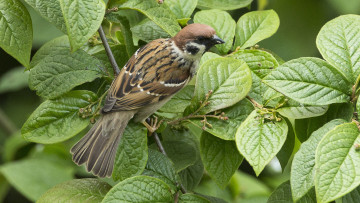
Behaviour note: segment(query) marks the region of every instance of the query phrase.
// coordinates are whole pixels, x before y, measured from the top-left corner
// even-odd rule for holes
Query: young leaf
[[[125,179],[142,173],[146,165],[148,158],[147,135],[146,128],[142,124],[138,124],[130,122],[126,128],[124,132],[120,141],[116,156],[112,176],[115,181],[119,180],[121,181]]]
[[[68,49],[64,48],[56,51],[52,52],[42,60],[33,68],[31,69],[29,79],[29,85],[31,89],[36,90],[38,95],[48,99],[55,98],[69,91],[73,88],[84,83],[93,81],[93,80],[102,76],[102,64],[98,60],[81,50],[71,53]]]
[[[311,137],[305,142],[303,142],[299,150],[295,155],[292,164],[290,176],[291,187],[293,192],[292,191],[292,196],[295,201],[299,200],[302,197],[314,186],[315,168],[315,152],[318,145],[320,141],[328,132],[332,130],[337,126],[345,123],[346,121],[341,119],[337,119],[331,121],[316,131],[312,133]]]
[[[189,18],[195,9],[197,5],[198,0],[166,0],[168,1],[164,1],[175,15],[176,15],[177,19],[180,19]]]
[[[171,193],[170,187],[160,180],[152,177],[144,176],[137,176],[135,177],[129,178],[121,182],[116,185],[107,193],[102,202],[105,203],[127,202],[131,203],[142,202],[173,202],[173,197]]]
[[[70,44],[67,36],[65,35],[60,37],[59,37],[52,40],[43,45],[35,54],[32,58],[29,68],[25,69],[28,70],[29,70],[35,66],[42,60],[47,56],[51,54],[51,53],[55,53],[59,50],[62,49],[66,49],[70,50]]]
[[[64,33],[66,33],[66,28],[64,19],[63,15],[61,11],[61,8],[59,0],[24,0],[32,7],[44,18],[55,26]]]
[[[317,200],[320,202],[327,202],[332,201],[350,192],[360,184],[360,154],[356,147],[360,142],[359,128],[358,130],[356,123],[345,123],[338,126],[326,134],[319,144],[316,150],[315,161],[316,170],[315,171],[315,184]]]
[[[31,19],[29,13],[24,5],[18,0],[2,0],[0,3],[0,47],[27,68],[29,64],[32,45],[33,32]]]
[[[350,98],[349,96],[351,92],[351,86],[339,71],[321,59],[308,57],[304,57],[296,59],[287,62],[278,67],[263,79],[263,82],[281,93],[302,104],[317,105],[326,105],[334,103],[341,103],[348,102]]]
[[[66,26],[67,32],[71,46],[72,51],[76,51],[78,49],[97,31],[101,24],[105,13],[105,3],[101,0],[74,0],[70,1],[64,0],[60,0],[60,4],[61,8],[64,18]]]
[[[253,168],[257,176],[258,176],[268,163],[274,158],[281,148],[285,141],[287,136],[288,128],[286,122],[282,119],[280,122],[274,121],[265,122],[261,116],[256,113],[255,109],[248,117],[240,126],[237,130],[235,138],[238,150],[245,158],[250,164]]]
[[[291,189],[289,181],[286,181],[277,188],[275,190],[271,195],[268,200],[267,203],[277,203],[281,202],[286,203],[291,203],[295,202],[300,203],[316,203],[316,197],[314,189],[310,190],[304,197],[297,201],[293,201],[291,194]]]
[[[172,36],[176,35],[180,30],[181,29],[178,23],[177,22],[176,17],[171,11],[166,4],[158,4],[157,1],[153,0],[144,1],[142,0],[130,0],[125,3],[118,8],[123,9],[131,9],[136,10],[142,13],[146,16],[161,28],[165,31]]]
[[[10,70],[4,74],[0,77],[0,94],[3,93],[7,92],[16,91],[25,87],[27,87],[29,74],[28,72],[24,72],[24,67],[17,67]]]
[[[98,179],[84,178],[86,179],[76,179],[65,182],[57,185],[52,188],[44,193],[37,201],[38,203],[59,202],[83,202],[94,203],[101,202],[105,195],[112,187],[108,184]]]
[[[324,58],[326,60],[341,72],[345,75],[349,82],[354,83],[360,73],[360,15],[343,15],[328,22],[323,26],[318,35],[316,41],[317,46],[320,52]]]
[[[29,199],[35,202],[42,194],[55,185],[73,178],[73,168],[57,163],[53,162],[49,160],[41,159],[28,159],[19,161],[8,163],[0,167],[0,171],[11,184],[13,186],[20,192]]]
[[[204,164],[206,170],[214,181],[222,188],[226,187],[230,179],[234,173],[238,168],[242,162],[243,158],[236,149],[236,145],[234,141],[228,141],[222,140],[204,131],[201,137],[200,145],[201,157]]]
[[[250,101],[246,99],[244,99],[232,106],[221,110],[226,114],[224,115],[230,119],[226,120],[222,120],[214,118],[207,118],[207,122],[213,127],[205,126],[205,131],[206,131],[219,138],[225,140],[234,140],[235,138],[236,131],[237,129],[240,125],[248,116],[254,109],[254,108]],[[201,121],[200,119],[194,119],[189,121],[194,124],[196,126],[202,129],[204,125]]]
[[[197,23],[205,24],[209,25],[215,29],[216,33],[219,37],[225,41],[225,43],[220,45],[215,45],[222,54],[226,54],[231,48],[232,46],[235,33],[235,27],[236,23],[230,15],[230,14],[225,11],[222,11],[214,9],[215,10],[207,10],[196,12],[195,16],[194,17],[194,22]]]
[[[233,105],[238,102],[246,96],[249,91],[251,87],[251,73],[248,67],[245,62],[238,60],[230,58],[217,58],[206,61],[203,65],[199,70],[197,76],[195,88],[194,98],[191,105],[198,106],[200,101],[205,101],[205,96],[211,89],[212,93],[207,101],[211,102],[201,110],[201,112],[208,113],[216,110],[225,108]]]
[[[224,10],[235,10],[241,8],[248,7],[246,6],[250,5],[253,0],[198,0],[198,7],[202,9],[205,8],[217,9]]]
[[[265,51],[259,50],[250,50],[246,49],[248,50],[239,50],[235,52],[228,56],[230,57],[242,60],[246,62],[248,65],[251,71],[258,76],[258,77],[263,78],[274,69],[278,67],[279,65],[276,59],[269,53]]]
[[[282,107],[278,109],[277,110],[278,113],[285,117],[295,119],[301,119],[305,118],[321,116],[321,115],[325,114],[328,109],[328,106],[303,106],[293,107],[289,106],[291,107]]]
[[[279,26],[280,22],[277,13],[273,10],[268,10],[264,11],[255,11],[249,12],[240,17],[239,21],[238,21],[236,26],[235,41],[235,47],[239,46],[243,49],[248,47],[253,46],[260,41],[264,39],[268,38],[274,34],[277,30]]]
[[[68,93],[54,100],[48,100],[41,104],[32,114],[25,123],[21,130],[22,135],[26,140],[39,143],[47,144],[60,142],[68,139],[74,136],[89,125],[89,120],[81,118],[78,114],[80,109],[90,105],[90,103],[96,101],[97,97],[93,92],[82,90],[77,90]]]
[[[174,165],[168,157],[157,151],[152,149],[149,149],[149,157],[143,175],[153,176],[154,177],[162,180],[169,185],[175,185],[179,178],[176,172]]]

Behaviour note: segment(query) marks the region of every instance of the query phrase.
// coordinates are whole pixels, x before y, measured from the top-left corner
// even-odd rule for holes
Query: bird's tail
[[[95,175],[101,177],[110,177],[112,174],[114,163],[114,161],[118,145],[128,121],[133,117],[134,113],[130,111],[126,112],[122,111],[123,112],[116,112],[103,115],[94,125],[86,135],[71,148],[71,152],[73,155],[72,160],[78,165],[86,164],[86,168],[88,172],[91,172]]]

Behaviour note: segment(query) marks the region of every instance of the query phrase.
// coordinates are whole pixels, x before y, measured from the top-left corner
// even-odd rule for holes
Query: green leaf
[[[356,189],[346,195],[342,197],[342,203],[357,203],[359,201],[360,197],[360,187],[357,187]]]
[[[238,21],[236,26],[235,43],[235,47],[239,46],[243,49],[253,46],[257,43],[273,35],[277,30],[279,26],[280,22],[279,18],[277,14],[274,10],[267,10],[265,11],[255,11],[249,12],[240,17]]]
[[[253,176],[239,170],[237,170],[232,177],[230,181],[229,188],[232,188],[231,189],[233,196],[237,196],[242,195],[240,196],[246,199],[247,199],[251,197],[260,196],[264,196],[268,197],[269,196],[271,192],[267,185],[263,182],[258,180],[258,179]]]
[[[0,3],[0,47],[27,68],[29,64],[32,45],[33,32],[31,19],[29,13],[24,5],[20,1],[16,0],[2,0]]]
[[[175,183],[179,180],[179,176],[176,173],[176,171],[174,165],[168,157],[157,151],[152,149],[149,149],[149,156],[144,173],[142,174],[145,175],[152,176],[156,178],[160,179],[169,185],[175,185]]]
[[[117,63],[119,67],[123,67],[127,62],[129,58],[126,50],[127,50],[125,46],[123,45],[114,45],[109,47],[111,49]],[[92,54],[92,56],[96,57],[97,59],[101,61],[101,64],[104,64],[100,67],[105,67],[107,71],[106,71],[109,76],[110,74],[110,77],[113,77],[114,72],[111,64],[108,57],[106,52],[105,49],[102,49],[102,50]]]
[[[217,58],[221,58],[221,56],[215,53],[211,52],[205,52],[205,53],[201,58],[199,65],[200,68],[206,61],[207,61],[211,59]]]
[[[182,194],[179,198],[179,203],[210,203],[212,202],[203,197],[195,194],[191,194],[187,193],[188,194]]]
[[[233,54],[229,55],[230,57],[242,60],[246,62],[252,72],[252,88],[249,93],[249,96],[254,99],[260,104],[264,104],[265,95],[269,88],[269,87],[262,83],[261,80],[265,76],[279,65],[275,58],[269,53],[264,51],[258,50],[237,50],[239,51],[233,53]]]
[[[345,75],[349,82],[355,83],[356,79],[360,73],[360,15],[343,15],[328,22],[323,26],[318,35],[316,41],[317,46],[321,54],[324,58],[326,60],[341,72]]]
[[[292,191],[292,196],[295,201],[299,200],[302,197],[314,186],[315,168],[315,152],[318,145],[320,141],[328,132],[332,130],[337,126],[345,123],[346,121],[341,119],[337,119],[329,122],[311,134],[311,137],[305,142],[303,142],[298,151],[295,155],[292,164],[291,170],[290,177]]]
[[[222,120],[214,118],[207,118],[207,122],[213,127],[210,127],[206,126],[204,130],[219,138],[225,140],[234,140],[235,138],[236,131],[237,129],[240,125],[248,116],[254,109],[253,105],[252,104],[249,100],[245,99],[244,99],[232,106],[221,110],[226,114],[224,115],[230,119],[226,120]],[[200,119],[195,120],[190,120],[190,122],[202,129],[203,129],[203,124]]]
[[[29,74],[28,72],[24,72],[24,67],[17,67],[10,70],[4,74],[0,77],[0,94],[3,93],[20,90],[21,89],[25,87],[27,87]]]
[[[108,184],[100,180],[96,179],[84,178],[86,179],[76,179],[65,182],[57,185],[47,191],[38,199],[37,203],[60,202],[74,202],[82,203],[80,202],[96,203],[101,202],[105,195],[112,187]]]
[[[148,158],[147,135],[147,130],[142,124],[138,124],[130,122],[125,129],[125,130],[120,141],[115,160],[112,176],[115,181],[119,180],[121,181],[125,179],[136,175],[140,175],[143,171],[145,167]]]
[[[165,31],[172,36],[176,35],[180,30],[181,29],[178,23],[177,22],[176,17],[171,11],[166,4],[158,4],[156,0],[149,0],[145,1],[141,0],[130,0],[125,3],[118,8],[123,9],[131,9],[136,10],[142,13],[146,16],[161,28]]]
[[[198,106],[200,101],[204,101],[206,96],[210,90],[213,92],[210,96],[208,100],[210,103],[201,110],[201,112],[208,113],[216,110],[225,108],[233,105],[238,102],[246,96],[249,91],[251,87],[251,73],[248,67],[245,62],[238,60],[230,58],[216,58],[207,61],[202,65],[197,74],[194,97],[192,104],[194,106]]]
[[[183,113],[186,107],[190,105],[191,104],[191,100],[193,97],[195,87],[192,85],[188,85],[185,87],[177,93],[164,105],[158,110],[164,112],[179,113]]]
[[[198,0],[198,7],[202,9],[204,8],[208,8],[224,10],[235,10],[241,8],[248,7],[246,6],[250,5],[253,0]]]
[[[119,183],[112,188],[106,195],[102,202],[104,203],[127,202],[131,203],[134,202],[173,202],[173,197],[170,191],[169,186],[162,181],[158,179],[152,177],[144,176],[138,176],[129,178]]]
[[[286,140],[280,151],[278,152],[276,156],[278,159],[281,166],[283,173],[285,169],[285,168],[289,162],[289,160],[291,157],[294,150],[295,142],[295,134],[293,126],[291,122],[286,118],[284,118],[286,122],[288,127],[288,131]]]
[[[227,186],[230,179],[235,172],[239,167],[243,159],[237,150],[236,145],[234,141],[226,141],[218,138],[204,131],[201,137],[201,147],[200,145],[201,157],[203,162],[206,170],[209,174],[212,179],[220,186],[218,187],[224,188]]]
[[[52,52],[38,63],[35,67],[31,69],[29,79],[29,85],[31,89],[36,90],[38,95],[48,99],[55,98],[69,91],[73,88],[84,83],[93,81],[93,80],[102,76],[102,64],[98,60],[81,50],[71,53],[68,49],[64,48],[56,51]]]
[[[47,144],[60,142],[68,139],[74,136],[84,129],[89,125],[89,120],[81,118],[78,114],[80,109],[90,105],[90,103],[97,100],[97,96],[93,92],[82,90],[77,90],[68,93],[54,100],[48,100],[42,103],[30,116],[23,126],[21,130],[22,135],[26,140],[39,143]]]
[[[258,76],[258,77],[263,78],[268,74],[274,69],[278,67],[279,65],[276,59],[269,53],[265,51],[259,50],[253,49],[255,50],[251,50],[245,49],[247,50],[239,50],[235,52],[228,56],[230,57],[242,60],[246,62],[248,65],[251,71]]]
[[[8,163],[0,167],[0,171],[11,184],[13,186],[20,192],[29,199],[33,201],[37,200],[42,194],[55,185],[68,180],[71,180],[73,175],[73,168],[68,167],[58,163],[47,160],[33,159],[27,159],[19,161]]]
[[[13,134],[5,140],[2,150],[2,160],[5,162],[9,162],[14,160],[17,158],[16,156],[18,152],[21,152],[21,149],[29,144],[30,143],[26,141],[22,138],[21,133],[22,132],[18,131],[14,134]],[[1,174],[0,177],[1,179]],[[1,196],[0,198],[1,200]]]
[[[168,1],[164,1],[174,14],[176,15],[177,19],[189,18],[195,9],[197,5],[198,0],[166,0]]]
[[[356,144],[360,143],[360,138],[359,131],[355,123],[345,123],[338,126],[326,134],[319,144],[316,150],[315,163],[316,168],[315,173],[315,184],[317,199],[320,202],[328,202],[336,199],[348,193],[360,185],[360,155],[356,148]]]
[[[218,36],[226,42],[224,44],[216,45],[218,49],[222,54],[226,54],[232,47],[234,37],[235,33],[235,28],[236,24],[232,17],[231,18],[230,14],[225,11],[218,10],[214,9],[215,10],[207,10],[196,12],[196,13],[194,17],[194,22],[197,23],[206,24],[214,28]]]
[[[61,8],[63,14],[70,43],[72,51],[75,51],[85,44],[90,37],[97,31],[101,24],[105,14],[105,3],[101,0],[76,0],[70,1],[64,0],[60,0],[60,4]]]
[[[187,143],[183,141],[164,141],[162,143],[167,154],[174,164],[176,171],[178,172],[194,164],[196,160],[196,152],[194,147]]]
[[[152,41],[156,39],[163,38],[168,38],[171,36],[156,24],[152,21],[150,19],[146,18],[138,24],[130,28],[134,36],[146,42],[148,42]]]
[[[59,0],[25,0],[25,2],[29,4],[32,7],[44,18],[55,26],[64,33],[66,33],[66,28],[64,19],[63,14],[62,14]]]
[[[62,49],[66,49],[70,50],[70,45],[68,37],[65,35],[60,37],[59,37],[52,40],[43,45],[35,54],[32,58],[29,68],[25,69],[28,70],[29,70],[35,66],[42,60],[47,56],[51,54],[51,53],[55,53],[59,50]]]
[[[288,181],[286,181],[277,188],[275,190],[271,195],[268,200],[267,203],[280,203],[278,202],[285,203],[292,203],[294,202],[291,195],[291,191],[290,182]],[[295,202],[300,203],[316,203],[316,197],[314,189],[312,189],[304,197],[297,201]]]
[[[305,119],[296,119],[295,122],[295,129],[297,138],[302,142],[306,141],[314,131],[318,129],[325,124],[330,121],[334,119],[343,119],[350,122],[353,116],[353,106],[349,103],[343,103],[341,104],[331,104],[329,107],[328,111],[323,115],[318,117],[314,117]]]
[[[186,189],[190,191],[197,187],[201,180],[204,172],[204,166],[199,156],[196,161],[195,164],[190,166],[183,170],[179,172],[179,175],[181,179],[181,182]]]
[[[251,72],[252,82],[252,84],[250,92],[249,91],[248,96],[252,98],[260,104],[266,104],[266,100],[265,95],[266,97],[266,93],[270,88],[270,87],[264,84],[259,76],[258,76],[253,72]]]
[[[263,79],[263,82],[281,93],[302,104],[317,105],[326,105],[334,103],[341,103],[348,102],[350,98],[349,96],[351,92],[351,86],[339,71],[321,59],[308,57],[304,57],[296,59],[287,62],[278,67]]]
[[[264,106],[267,106],[277,108],[282,104],[289,106],[290,101],[294,101],[292,100],[286,102],[285,99],[286,99],[284,95],[278,92],[273,89],[269,88],[267,88],[263,96],[264,103],[263,101]],[[301,105],[300,104],[296,102],[297,105]]]
[[[328,109],[328,106],[305,106],[301,105],[297,107],[282,107],[278,109],[277,110],[278,113],[285,117],[295,119],[301,119],[305,118],[321,116],[321,115],[325,114]]]
[[[280,150],[285,141],[287,136],[288,128],[286,123],[283,119],[279,122],[273,121],[265,122],[261,116],[256,113],[255,109],[248,117],[240,126],[237,130],[235,138],[238,150],[245,158],[250,164],[253,168],[257,176],[258,176],[265,167],[276,155]]]

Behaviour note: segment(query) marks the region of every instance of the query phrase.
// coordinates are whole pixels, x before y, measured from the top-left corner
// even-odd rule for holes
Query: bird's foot
[[[160,120],[158,123],[158,119],[155,115],[154,118],[146,119],[150,122],[149,123],[146,121],[142,122],[145,127],[147,128],[150,135],[154,132],[159,128],[163,121],[164,120]]]

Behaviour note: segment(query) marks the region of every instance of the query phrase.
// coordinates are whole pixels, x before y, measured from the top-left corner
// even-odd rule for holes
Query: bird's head
[[[177,47],[186,54],[195,57],[200,57],[207,51],[212,47],[217,44],[221,44],[226,43],[222,39],[217,36],[215,31],[212,27],[207,25],[194,23],[189,25],[185,27],[174,36],[173,39]]]

